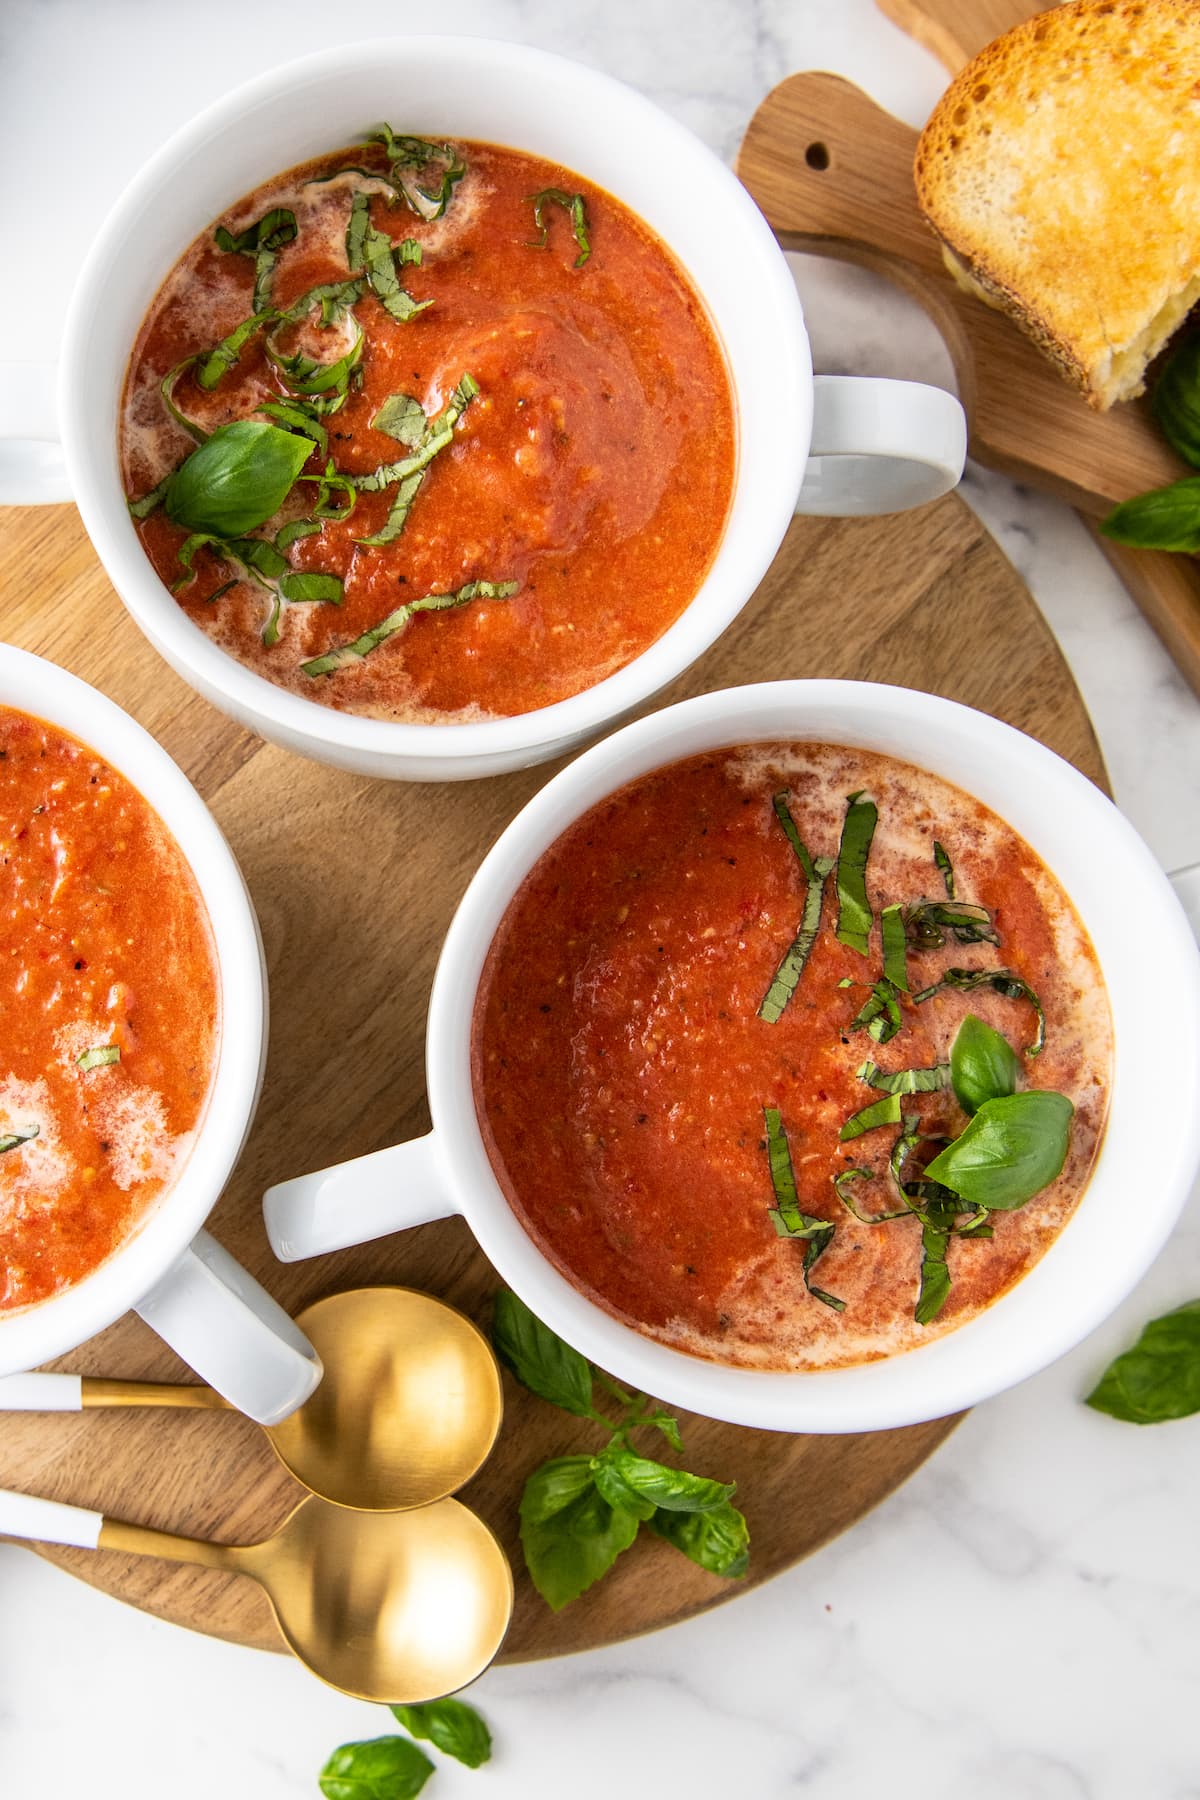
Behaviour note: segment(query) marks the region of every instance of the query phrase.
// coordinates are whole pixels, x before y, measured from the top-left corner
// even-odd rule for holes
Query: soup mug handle
[[[461,1210],[451,1195],[433,1132],[426,1136],[272,1186],[263,1198],[264,1221],[271,1246],[280,1261],[290,1262],[326,1254],[457,1213]]]
[[[56,391],[57,367],[51,363],[0,362],[0,505],[31,505],[60,503],[72,500],[63,450],[58,438]]]
[[[266,1426],[277,1423],[298,1408],[317,1387],[323,1370],[315,1349],[282,1308],[234,1258],[205,1231],[200,1231],[186,1250],[134,1309],[204,1380],[238,1410]]]
[[[796,507],[797,513],[832,516],[896,513],[927,503],[954,489],[962,475],[967,447],[966,419],[960,402],[946,390],[910,381],[821,375],[814,378],[814,425],[809,457]]]

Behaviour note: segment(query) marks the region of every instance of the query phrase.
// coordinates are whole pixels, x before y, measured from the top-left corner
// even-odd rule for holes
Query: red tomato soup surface
[[[520,714],[588,689],[651,646],[694,597],[718,549],[732,496],[736,431],[729,373],[701,301],[679,264],[653,232],[612,195],[551,162],[479,142],[452,147],[466,171],[448,192],[443,216],[418,217],[388,184],[389,155],[379,143],[332,152],[260,186],[230,209],[220,226],[234,241],[277,208],[294,221],[294,235],[261,265],[253,250],[222,249],[210,228],[169,273],[142,326],[127,375],[120,450],[125,485],[132,500],[148,495],[197,447],[159,388],[172,370],[171,404],[203,435],[241,419],[303,432],[304,409],[322,440],[303,467],[307,477],[329,467],[341,477],[323,512],[347,503],[350,485],[423,452],[465,376],[477,388],[422,472],[355,489],[349,517],[323,516],[316,481],[300,480],[270,519],[250,531],[258,576],[203,532],[189,551],[191,578],[178,556],[200,521],[173,522],[170,496],[137,523],[146,553],[201,630],[261,675],[292,692],[346,712],[419,723],[459,722]],[[325,366],[362,351],[343,389],[313,390],[325,378],[282,366],[297,352]],[[446,158],[424,173],[403,164],[393,174],[426,212]],[[294,573],[326,575],[341,599],[287,598]],[[392,619],[387,638],[347,654],[332,671],[304,669]],[[265,315],[221,366],[202,357],[257,312]],[[401,287],[421,309],[399,319],[382,302],[376,287]],[[281,525],[307,520],[313,529],[272,549]],[[437,606],[394,622],[399,607],[437,595]],[[532,201],[552,189],[560,198],[542,202],[543,245]],[[502,594],[471,593],[470,583],[509,584]],[[262,406],[287,403],[288,418]],[[363,541],[396,529],[381,545]]]
[[[591,809],[546,852],[517,893],[491,947],[476,1005],[473,1049],[476,1107],[495,1174],[529,1235],[579,1291],[651,1338],[724,1364],[786,1371],[846,1366],[902,1351],[968,1319],[1008,1288],[1044,1253],[1078,1201],[1097,1152],[1106,1112],[1111,1050],[1109,1007],[1091,945],[1067,897],[1034,853],[1002,820],[944,780],[884,756],[803,742],[725,749],[650,773]],[[1075,1105],[1063,1170],[1020,1209],[989,1213],[990,1239],[951,1234],[945,1249],[950,1293],[929,1324],[914,1319],[922,1271],[922,1222],[905,1211],[888,1160],[905,1124],[932,1139],[900,1173],[906,1181],[969,1122],[950,1087],[902,1095],[902,1121],[838,1141],[845,1120],[886,1095],[855,1073],[868,1058],[886,1072],[945,1064],[961,1021],[972,1012],[1021,1052],[1036,1039],[1037,1011],[1024,994],[950,987],[914,1002],[949,969],[1008,969],[1034,991],[1046,1014],[1045,1049],[1021,1056],[1017,1087],[1057,1089]],[[837,867],[826,878],[819,931],[792,996],[774,1024],[758,1012],[803,917],[808,882],[772,803],[782,791],[807,853],[836,860],[849,797],[863,790],[879,807],[865,878],[874,917],[866,955],[838,938]],[[907,943],[907,993],[891,990],[902,1025],[882,1044],[853,1024],[882,974],[880,911],[889,905],[948,900],[934,841],[948,852],[957,899],[986,907],[999,942]],[[765,1111],[778,1110],[804,1215],[835,1230],[808,1274],[824,1301],[806,1287],[804,1260],[811,1241],[777,1233]],[[832,1177],[851,1165],[866,1170],[851,1191],[859,1212],[903,1211],[888,1224],[861,1223],[839,1200]]]
[[[141,794],[95,752],[49,723],[0,708],[0,917],[0,1045],[0,1308],[11,1310],[48,1298],[89,1274],[130,1234],[180,1170],[203,1112],[216,1054],[219,1000],[211,936],[202,900],[178,847]]]

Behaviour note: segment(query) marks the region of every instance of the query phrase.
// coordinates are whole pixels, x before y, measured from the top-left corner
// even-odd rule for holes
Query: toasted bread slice
[[[943,241],[948,264],[963,284],[1012,315],[1098,410],[1142,391],[1144,369],[1200,296],[1200,0],[1074,0],[1024,23],[986,48],[958,75],[931,116],[918,144],[914,174],[921,207]]]

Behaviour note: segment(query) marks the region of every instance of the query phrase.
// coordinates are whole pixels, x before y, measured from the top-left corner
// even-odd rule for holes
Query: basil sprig
[[[1140,1424],[1153,1424],[1200,1413],[1200,1300],[1193,1300],[1146,1324],[1136,1343],[1112,1361],[1085,1403],[1117,1419]]]
[[[1059,1175],[1066,1159],[1073,1105],[1067,1096],[1051,1090],[1026,1090],[984,1101],[977,1110],[964,1132],[935,1157],[926,1170],[927,1177],[948,1187],[966,1202],[997,1210],[1018,1209]]]
[[[555,1335],[513,1294],[504,1290],[497,1296],[492,1335],[498,1356],[522,1384],[542,1398],[603,1427],[611,1434],[599,1453],[556,1457],[533,1471],[526,1482],[520,1506],[520,1532],[525,1562],[535,1586],[554,1611],[560,1610],[603,1576],[646,1524],[701,1567],[728,1578],[746,1572],[749,1535],[743,1515],[731,1504],[733,1487],[663,1465],[634,1451],[629,1434],[644,1427],[658,1430],[676,1451],[682,1449],[676,1420],[641,1396],[631,1396]],[[600,1410],[594,1400],[598,1384],[624,1409],[616,1420]]]
[[[362,658],[405,627],[417,613],[453,609],[478,599],[505,600],[518,591],[519,583],[514,581],[497,583],[475,579],[452,593],[428,595],[406,603],[354,640],[300,664],[302,671],[311,678],[332,674]]]
[[[544,249],[549,247],[549,226],[544,217],[546,207],[551,204],[564,208],[570,216],[573,236],[578,250],[573,266],[577,270],[588,261],[591,251],[588,219],[582,194],[569,194],[563,190],[551,187],[526,197],[534,209],[534,224],[540,235],[527,243],[527,247]]]
[[[782,790],[773,797],[773,810],[801,866],[807,886],[801,921],[795,937],[781,960],[758,1010],[758,1016],[770,1023],[777,1023],[795,991],[819,931],[825,883],[834,861],[831,857],[812,857],[800,836],[789,808],[787,790]]]
[[[208,533],[224,539],[239,538],[261,525],[278,511],[290,492],[313,447],[311,440],[262,421],[243,419],[221,426],[176,469],[164,494],[164,509],[172,522],[191,533]]]
[[[874,801],[863,798],[860,790],[848,796],[837,861],[836,884],[839,908],[836,930],[837,938],[863,955],[867,954],[873,915],[866,891],[865,880],[867,863],[878,814]]]

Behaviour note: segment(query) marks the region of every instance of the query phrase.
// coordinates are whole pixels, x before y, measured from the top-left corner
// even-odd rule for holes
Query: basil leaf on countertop
[[[925,1177],[948,1188],[970,1204],[992,1210],[1012,1210],[1020,1207],[1057,1177],[1065,1162],[1074,1107],[1066,1096],[1050,1090],[1027,1090],[983,1102],[961,1135],[940,1152],[924,1170]]]
[[[503,1288],[495,1296],[491,1340],[500,1359],[524,1386],[541,1398],[579,1417],[592,1416],[593,1375],[589,1362],[542,1323],[516,1294]]]
[[[1136,1343],[1112,1361],[1085,1403],[1119,1420],[1148,1425],[1200,1413],[1200,1300],[1191,1301],[1146,1324]]]
[[[736,1491],[736,1484],[727,1484],[674,1469],[638,1455],[618,1442],[613,1442],[595,1459],[593,1473],[599,1487],[601,1472],[610,1471],[616,1475],[622,1487],[630,1491],[641,1501],[649,1503],[650,1511],[659,1508],[667,1511],[689,1513],[709,1512],[726,1504]]]
[[[237,538],[261,525],[279,509],[311,453],[313,444],[306,438],[256,420],[238,420],[218,428],[177,468],[164,497],[164,507],[172,522],[190,532],[206,532],[225,538]]]
[[[699,1566],[717,1575],[731,1579],[741,1577],[746,1571],[749,1559],[749,1533],[745,1518],[731,1503],[704,1513],[656,1511],[648,1522],[650,1528]]]
[[[548,188],[526,197],[534,208],[534,224],[540,235],[537,239],[528,241],[527,247],[544,249],[549,247],[549,226],[544,217],[545,208],[549,203],[561,206],[567,211],[571,219],[573,236],[578,250],[573,266],[577,270],[588,261],[591,251],[588,220],[583,196],[579,193],[572,195],[558,188]]]
[[[877,808],[873,800],[862,798],[863,790],[848,795],[837,861],[836,884],[839,909],[835,935],[841,941],[866,956],[873,917],[865,886],[866,867],[877,820]]]
[[[1200,552],[1200,476],[1192,476],[1134,497],[1119,504],[1101,520],[1099,530],[1112,540],[1128,546],[1191,553]]]
[[[387,1736],[344,1744],[332,1753],[318,1777],[318,1785],[326,1800],[411,1800],[419,1794],[434,1769],[434,1765],[410,1739],[398,1736]]]
[[[477,1768],[490,1760],[492,1748],[491,1734],[485,1721],[473,1707],[456,1698],[449,1697],[421,1704],[394,1704],[389,1708],[398,1721],[413,1737],[432,1742],[437,1748],[471,1768]]]
[[[621,1552],[634,1542],[640,1522],[636,1512],[610,1505],[593,1483],[591,1457],[571,1457],[552,1460],[533,1472],[527,1480],[520,1507],[520,1533],[526,1564],[535,1586],[554,1612],[562,1609],[606,1573]]]
[[[1020,1067],[1019,1059],[1004,1036],[973,1014],[968,1014],[961,1023],[951,1049],[950,1069],[955,1094],[965,1113],[974,1114],[986,1101],[1015,1093]]]
[[[1183,460],[1200,468],[1200,337],[1191,336],[1171,352],[1155,385],[1151,411],[1172,447]]]

